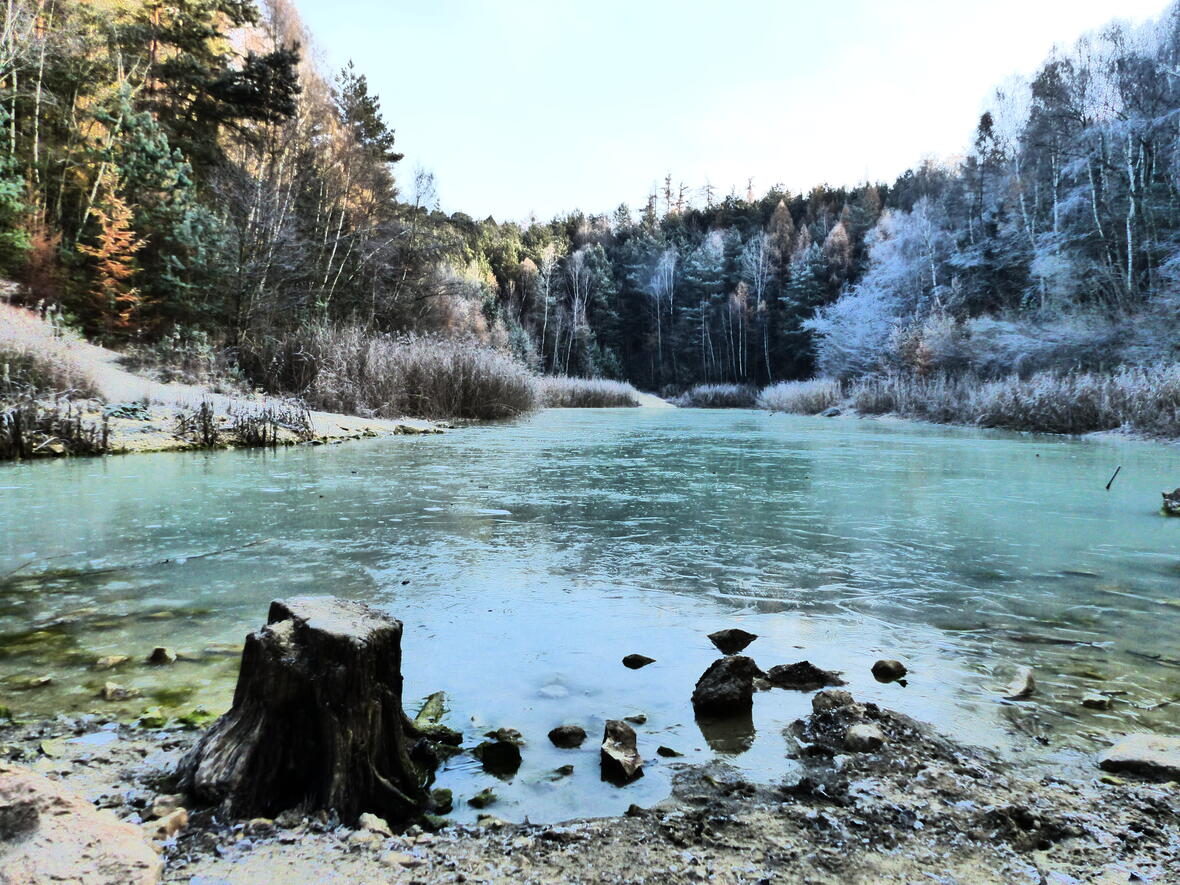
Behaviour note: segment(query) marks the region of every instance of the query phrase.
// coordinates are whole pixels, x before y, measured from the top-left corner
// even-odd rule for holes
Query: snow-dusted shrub
[[[577,378],[557,376],[543,378],[541,382],[542,404],[548,408],[588,408],[635,407],[639,405],[638,392],[630,383],[598,378]]]
[[[705,384],[695,386],[679,396],[674,401],[676,405],[686,408],[755,408],[757,401],[757,391],[750,386],[731,384]]]
[[[757,403],[758,407],[772,411],[809,415],[818,414],[832,407],[839,405],[842,400],[841,383],[833,379],[815,379],[810,381],[779,382],[762,390],[758,397]]]

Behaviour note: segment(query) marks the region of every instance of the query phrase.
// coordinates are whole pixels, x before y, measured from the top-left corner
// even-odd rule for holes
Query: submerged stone
[[[1112,697],[1098,693],[1091,692],[1084,695],[1081,699],[1081,705],[1089,709],[1108,710],[1112,708],[1114,702]]]
[[[126,655],[110,655],[99,658],[93,665],[93,669],[97,671],[104,671],[116,668],[128,662],[130,658]]]
[[[1004,697],[1008,700],[1023,700],[1034,694],[1036,689],[1036,684],[1033,671],[1030,667],[1024,666],[1017,669],[1017,674],[1004,690]]]
[[[117,683],[109,681],[105,684],[98,695],[105,701],[121,701],[131,699],[139,696],[139,690],[132,688],[128,688]]]
[[[147,658],[146,662],[150,665],[155,666],[163,666],[170,665],[176,662],[178,658],[177,653],[166,647],[156,647]]]

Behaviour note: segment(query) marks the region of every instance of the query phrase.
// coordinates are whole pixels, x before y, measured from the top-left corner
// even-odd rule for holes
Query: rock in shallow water
[[[1147,734],[1136,734],[1127,736],[1099,756],[1098,764],[1103,770],[1113,772],[1125,772],[1163,779],[1180,779],[1180,737],[1175,737]]]
[[[610,781],[625,783],[642,776],[642,759],[637,750],[637,738],[633,727],[620,720],[606,720],[601,748],[601,766],[603,778]]]
[[[712,633],[707,636],[715,646],[726,655],[733,655],[743,650],[759,637],[755,634],[750,633],[739,628],[729,628]]]
[[[484,770],[495,775],[502,776],[512,775],[519,769],[522,762],[520,746],[512,741],[483,741],[473,751],[473,755],[482,763]]]
[[[1023,700],[1034,694],[1036,689],[1036,684],[1033,670],[1029,667],[1021,667],[1017,669],[1017,674],[1004,690],[1004,698],[1010,700]]]
[[[894,682],[900,680],[906,676],[908,671],[904,664],[899,661],[891,659],[885,659],[876,661],[871,669],[872,674],[877,681],[884,683]]]
[[[579,726],[573,725],[562,725],[551,730],[548,734],[549,739],[555,746],[565,749],[573,749],[581,746],[587,736],[585,730]]]
[[[725,717],[740,714],[751,710],[755,678],[763,675],[753,660],[744,656],[728,656],[713,662],[698,681],[692,696],[693,707],[698,715]]]
[[[639,669],[655,662],[655,659],[639,654],[630,654],[621,659],[624,666],[630,669]]]
[[[794,690],[807,691],[830,686],[840,686],[846,684],[836,672],[823,670],[805,660],[791,665],[779,665],[771,668],[766,675],[767,680],[775,687]]]

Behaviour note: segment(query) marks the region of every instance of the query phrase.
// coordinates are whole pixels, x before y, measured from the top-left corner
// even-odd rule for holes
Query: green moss
[[[151,729],[163,728],[168,722],[168,718],[159,707],[152,707],[143,711],[137,720],[137,724],[142,728]]]
[[[198,690],[193,686],[167,686],[154,689],[148,693],[151,698],[161,705],[171,707],[176,707],[186,703]]]
[[[198,706],[185,713],[177,717],[177,722],[187,729],[199,729],[203,728],[217,718],[215,714],[211,713],[205,708],[201,706]]]

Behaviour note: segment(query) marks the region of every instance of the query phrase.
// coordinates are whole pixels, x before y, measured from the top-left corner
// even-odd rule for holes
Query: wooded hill
[[[636,207],[521,225],[440,213],[429,175],[400,178],[394,133],[363,73],[350,66],[330,76],[310,62],[310,40],[289,0],[10,0],[0,46],[0,271],[23,282],[25,303],[54,307],[91,334],[116,343],[206,336],[227,347],[253,380],[283,387],[305,331],[346,326],[370,335],[413,333],[465,338],[504,350],[543,373],[619,377],[653,390],[719,381],[758,385],[820,373],[844,378],[879,372],[992,376],[1017,371],[1090,369],[1173,360],[1180,302],[1180,5],[1141,29],[1114,25],[1050,56],[1034,76],[998,90],[961,162],[920,165],[890,184],[722,195],[666,182]]]

